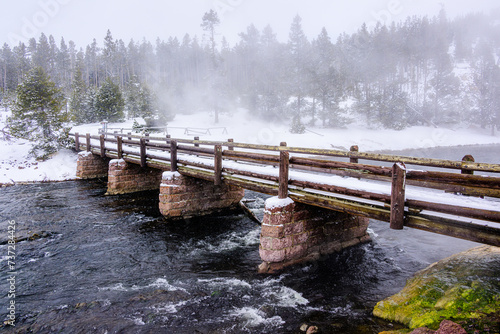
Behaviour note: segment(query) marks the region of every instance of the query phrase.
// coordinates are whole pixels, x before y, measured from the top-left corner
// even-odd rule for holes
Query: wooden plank
[[[192,154],[203,154],[211,156],[215,155],[214,154],[214,149],[212,148],[205,148],[189,146],[182,145],[178,145],[177,147],[178,151],[185,152]]]
[[[287,151],[280,151],[280,155],[279,176],[279,189],[278,198],[283,199],[284,199],[288,197],[288,193],[289,171],[289,152]]]
[[[80,144],[79,137],[79,133],[77,133],[79,132],[75,133],[75,149],[76,151],[80,151]]]
[[[195,167],[211,171],[214,171],[214,167],[206,164],[200,163],[198,163],[181,159],[178,158],[177,163],[180,164],[191,167]]]
[[[146,145],[148,147],[161,149],[165,150],[169,150],[170,148],[170,144],[157,143],[151,142],[147,142]]]
[[[117,151],[118,159],[122,159],[123,155],[122,136],[118,136],[117,139]]]
[[[170,142],[171,146],[170,148],[170,152],[171,158],[170,156],[171,168],[171,172],[173,172],[177,171],[177,141],[172,139]]]
[[[350,147],[350,154],[351,156],[352,152],[356,153],[359,152],[359,147],[356,145],[354,145]],[[351,157],[350,159],[350,163],[356,164],[359,163],[359,159],[357,158]]]
[[[279,177],[263,174],[235,169],[229,168],[223,168],[223,172],[233,175],[239,175],[252,177],[264,180],[275,181],[278,185],[279,179]]]
[[[500,247],[500,229],[484,225],[479,225],[457,221],[441,217],[419,214],[408,214],[406,220],[405,225],[408,227],[461,239],[490,245]]]
[[[180,174],[188,176],[205,180],[210,182],[214,182],[214,177],[213,173],[208,173],[208,172],[195,169],[183,166],[177,166],[178,170],[177,170]]]
[[[500,211],[496,211],[481,209],[451,205],[439,203],[434,203],[422,201],[414,200],[407,200],[406,204],[409,208],[421,210],[426,210],[443,213],[464,217],[477,219],[500,223]]]
[[[117,141],[117,139],[115,138],[105,138],[105,142],[112,143],[116,143]]]
[[[91,152],[91,138],[89,133],[87,133],[86,136],[86,150],[87,152]]]
[[[391,195],[391,204],[390,227],[391,229],[402,230],[404,226],[404,217],[405,195],[405,185],[406,169],[403,163],[397,163],[393,165]]]
[[[434,171],[418,171],[412,170],[407,172],[407,178],[408,180],[436,182],[444,184],[451,184],[467,186],[476,186],[491,188],[496,189],[500,189],[500,177],[492,176],[473,175],[444,172]]]
[[[223,152],[223,156],[228,159],[235,160],[249,161],[263,163],[272,163],[278,164],[281,158],[277,155],[264,154],[244,152],[238,151],[233,151],[225,150]]]
[[[333,168],[337,169],[358,170],[363,172],[367,172],[388,177],[392,175],[392,171],[391,168],[380,166],[376,166],[356,163],[338,162],[340,161],[324,160],[314,159],[297,157],[293,157],[290,159],[290,163],[296,165],[301,165],[319,168],[325,168],[329,169]],[[357,176],[362,178],[362,174]]]
[[[359,190],[355,190],[347,188],[310,182],[305,181],[301,181],[290,179],[289,184],[306,189],[307,188],[319,190],[329,192],[336,194],[340,194],[350,196],[358,197],[366,199],[384,202],[389,204],[391,200],[391,196],[388,195],[372,193]]]
[[[105,156],[106,158],[105,140],[104,135],[100,135],[99,139],[100,141],[100,156],[104,158]]]
[[[122,143],[125,144],[132,146],[140,146],[140,141],[124,139],[122,139]]]
[[[500,173],[500,164],[476,163],[470,163],[464,164],[460,161],[446,160],[439,159],[421,158],[379,154],[367,153],[358,153],[353,156],[362,159],[375,161],[396,162],[401,162],[407,164],[426,166],[433,167],[454,169],[463,170],[470,170],[479,171]]]
[[[434,182],[425,182],[419,181],[407,180],[407,185],[413,185],[421,187],[444,190],[445,192],[452,193],[457,193],[469,196],[484,197],[491,197],[500,198],[500,189],[495,189],[478,187],[464,186],[459,185],[442,183]]]
[[[256,181],[243,179],[229,175],[224,175],[224,181],[228,184],[234,185],[242,188],[274,196],[278,195],[278,185],[269,184]]]
[[[296,189],[290,189],[289,197],[295,201],[307,204],[341,212],[345,212],[352,215],[365,217],[379,220],[389,222],[390,218],[390,212],[387,208],[370,204],[357,202],[349,200],[324,195],[309,193],[305,191]]]
[[[475,162],[475,160],[473,156],[471,155],[465,155],[462,159],[463,165],[467,165],[466,164],[471,162]],[[474,171],[472,170],[462,169],[461,172],[461,174],[465,174],[472,175],[474,174]]]
[[[214,158],[214,186],[218,186],[222,185],[222,146],[220,145],[215,145],[214,148],[214,153],[215,151]]]
[[[308,171],[319,173],[330,174],[349,177],[358,178],[363,178],[367,179],[387,182],[391,182],[392,173],[391,169],[391,176],[383,176],[369,173],[365,173],[361,171],[357,170],[338,169],[334,169],[318,168],[309,166],[292,164],[291,162],[290,166],[291,169],[299,170]],[[291,157],[291,161],[295,158],[296,157]]]
[[[146,138],[141,138],[140,141],[140,158],[141,164],[140,162],[141,167],[146,167],[147,165],[146,158],[147,160],[146,153]]]

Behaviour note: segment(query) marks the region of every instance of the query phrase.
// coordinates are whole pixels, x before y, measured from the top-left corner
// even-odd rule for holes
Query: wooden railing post
[[[146,155],[146,138],[141,138],[140,141],[140,153],[141,163],[141,167],[145,167],[147,166]]]
[[[176,172],[177,170],[177,141],[175,140],[171,140],[170,142],[171,148],[170,146],[170,150],[171,158],[170,156],[171,162],[171,172]]]
[[[230,151],[234,151],[234,147],[232,146],[228,146],[228,150]],[[228,139],[228,143],[233,143],[234,141],[234,139]]]
[[[280,152],[279,177],[279,185],[278,198],[283,199],[288,198],[288,192],[289,170],[289,152],[284,150]],[[282,142],[279,146],[286,147],[286,142]]]
[[[393,229],[402,230],[404,226],[404,217],[405,195],[406,168],[403,163],[394,163],[392,170],[392,176],[391,199],[390,224],[390,228]]]
[[[79,135],[79,134],[77,131],[75,134],[75,150],[78,151],[80,150]]]
[[[91,152],[91,140],[90,135],[88,132],[86,135],[86,150],[87,152]]]
[[[106,157],[105,148],[105,138],[103,134],[101,134],[100,139],[100,154],[102,158]]]
[[[200,139],[197,135],[195,138],[194,136],[194,141],[199,141]],[[194,147],[200,147],[199,143],[194,143]]]
[[[219,187],[222,183],[222,146],[220,145],[215,145],[214,148],[214,185]]]
[[[462,165],[466,164],[468,162],[475,162],[475,160],[473,156],[471,155],[465,155],[462,160]],[[472,170],[461,169],[461,174],[465,174],[472,175],[474,174],[474,171]]]
[[[350,152],[353,153],[353,152],[357,153],[359,152],[359,148],[358,145],[354,145],[350,147]],[[352,158],[351,156],[350,161],[350,163],[357,163],[359,162],[358,158]]]
[[[128,139],[129,141],[132,140],[131,133],[132,132],[128,132]]]
[[[117,151],[118,159],[122,159],[123,157],[123,151],[122,138],[121,136],[117,136]]]

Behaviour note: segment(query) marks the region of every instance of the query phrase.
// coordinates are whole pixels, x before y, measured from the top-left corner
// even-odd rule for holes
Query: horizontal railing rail
[[[129,162],[160,169],[178,171],[182,174],[207,180],[219,185],[224,182],[252,190],[281,197],[289,197],[298,202],[389,222],[392,229],[401,229],[406,226],[493,245],[500,246],[500,199],[500,178],[496,173],[500,172],[500,165],[470,162],[359,153],[354,145],[349,152],[339,151],[288,147],[285,142],[278,146],[237,143],[230,139],[224,142],[181,139],[157,136],[109,133],[98,136],[74,133],[76,151],[85,150],[104,157],[124,159]],[[405,163],[438,168],[444,171],[426,171],[406,169]],[[392,167],[359,163],[359,159],[370,161],[384,161],[393,163]],[[348,162],[333,160],[329,157],[348,158]],[[473,175],[475,171],[487,172],[492,175]],[[461,173],[449,171],[459,169]]]

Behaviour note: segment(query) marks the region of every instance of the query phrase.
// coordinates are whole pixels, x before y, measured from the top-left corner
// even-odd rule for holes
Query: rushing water
[[[116,196],[104,196],[106,184],[99,181],[73,181],[61,183],[27,185],[0,189],[0,224],[3,243],[0,247],[0,317],[6,320],[9,290],[7,260],[7,222],[15,219],[18,237],[35,236],[16,244],[16,328],[2,328],[8,331],[47,333],[299,333],[302,324],[317,325],[323,333],[376,333],[399,326],[373,318],[371,312],[376,302],[400,290],[413,273],[442,258],[477,245],[473,243],[414,230],[391,231],[386,223],[372,221],[370,225],[371,243],[351,248],[317,262],[294,267],[279,275],[258,275],[255,268],[261,263],[258,252],[260,226],[240,213],[166,223],[158,211],[158,194],[154,192]],[[246,197],[256,212],[262,214],[265,196],[247,191]]]

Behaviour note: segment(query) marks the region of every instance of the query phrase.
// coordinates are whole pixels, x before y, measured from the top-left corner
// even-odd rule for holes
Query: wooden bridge
[[[281,199],[290,198],[295,202],[390,223],[391,229],[402,229],[404,226],[500,247],[500,164],[476,163],[471,156],[467,156],[461,161],[442,160],[366,153],[360,153],[355,145],[349,151],[288,147],[285,142],[278,146],[237,143],[230,139],[225,142],[179,139],[129,134],[107,133],[97,136],[74,133],[76,151],[86,151],[103,158],[122,159],[128,163],[165,171],[177,172],[184,176],[205,180],[216,185],[227,184],[258,192],[277,196]],[[411,165],[428,170],[407,169]]]

